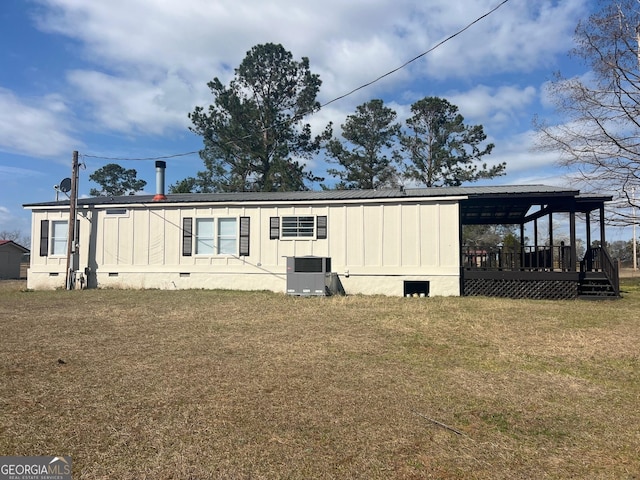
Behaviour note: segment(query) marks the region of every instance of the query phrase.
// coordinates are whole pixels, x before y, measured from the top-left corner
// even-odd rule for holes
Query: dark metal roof
[[[522,224],[536,207],[555,212],[588,212],[602,207],[605,201],[611,201],[611,196],[580,195],[578,190],[559,187],[539,185],[517,185],[515,186],[485,186],[418,188],[371,190],[341,190],[274,192],[211,193],[201,194],[169,194],[166,200],[154,201],[154,195],[144,195],[82,198],[77,202],[81,206],[103,206],[116,205],[121,206],[134,205],[147,206],[171,204],[202,204],[221,203],[225,204],[252,203],[268,204],[285,203],[324,202],[331,203],[353,201],[374,202],[378,200],[418,201],[431,198],[460,198],[461,224]],[[25,208],[66,206],[70,202],[67,200],[59,202],[48,202],[25,204]]]
[[[529,196],[533,195],[538,197],[561,196],[575,196],[580,192],[564,188],[540,185],[519,186],[447,187],[392,189],[370,190],[336,190],[281,192],[200,193],[196,194],[168,194],[167,199],[159,202],[153,202],[154,195],[136,195],[109,197],[98,197],[82,198],[78,200],[78,205],[138,205],[154,203],[162,204],[167,203],[203,203],[286,202],[326,201],[331,202],[352,200],[415,199],[434,197],[454,197],[487,198]],[[30,203],[22,206],[28,207],[60,206],[68,204],[68,200],[67,201]]]

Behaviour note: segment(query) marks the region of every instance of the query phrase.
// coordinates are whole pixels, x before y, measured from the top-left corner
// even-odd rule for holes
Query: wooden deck
[[[517,251],[501,248],[490,250],[465,247],[462,252],[461,282],[462,294],[466,296],[491,296],[511,298],[557,299],[588,298],[619,298],[619,277],[617,269],[605,249],[597,248],[589,249],[582,260],[578,264],[571,256],[571,248],[563,246],[549,247],[533,247],[525,246]]]

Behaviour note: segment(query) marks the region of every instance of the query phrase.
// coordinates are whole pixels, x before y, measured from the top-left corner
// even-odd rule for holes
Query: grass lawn
[[[531,301],[479,298],[400,298],[359,296],[324,298],[298,298],[266,292],[203,291],[130,291],[108,290],[28,292],[11,283],[0,284],[0,455],[72,455],[74,479],[344,479],[434,478],[443,479],[640,479],[640,279],[623,280],[624,297],[616,301]]]

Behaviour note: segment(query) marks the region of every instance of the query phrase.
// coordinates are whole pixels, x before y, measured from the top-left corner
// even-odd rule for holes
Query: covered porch
[[[477,196],[471,195],[461,203],[461,228],[466,225],[511,225],[519,227],[519,240],[516,244],[478,247],[463,244],[460,256],[461,274],[461,293],[467,296],[479,295],[518,298],[561,299],[572,298],[619,298],[619,279],[617,267],[606,250],[606,237],[604,217],[604,203],[611,200],[611,196],[580,195],[578,191],[556,189],[541,186],[535,190],[530,187],[519,192],[516,186],[512,192],[478,192]],[[563,225],[564,232],[568,229],[568,241],[557,242],[554,238],[554,221],[561,220],[569,225]],[[599,246],[592,246],[592,221],[596,215],[599,227]],[[543,243],[539,244],[539,228],[546,228],[548,235]],[[577,249],[579,232],[586,244],[583,252]],[[525,234],[527,228],[532,234],[532,239],[527,241]],[[585,231],[578,231],[579,225]]]

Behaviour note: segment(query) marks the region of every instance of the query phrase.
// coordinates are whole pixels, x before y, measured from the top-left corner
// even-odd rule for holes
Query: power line
[[[123,161],[146,161],[167,159],[191,155],[200,153],[197,151],[192,151],[188,152],[168,155],[153,157],[130,158],[124,157],[110,157],[94,155],[86,154],[81,154],[81,157],[86,158],[90,158],[106,160]]]
[[[510,0],[504,0],[484,14],[474,20],[462,28],[439,42],[432,47],[397,67],[362,85],[319,106],[317,109],[311,110],[295,116],[295,119],[300,119],[307,115],[315,113],[319,111],[326,106],[350,96],[356,92],[374,84],[379,81],[403,69],[412,63],[427,55],[464,32],[496,11]],[[153,157],[136,158],[114,157],[109,157],[85,154],[80,155],[84,158],[92,158],[105,160],[122,161],[147,161],[167,159],[198,154],[199,150],[177,154]],[[263,128],[261,132],[267,131],[276,125]],[[251,137],[248,135],[239,139],[243,140]]]
[[[394,69],[381,75],[375,79],[356,88],[347,93],[333,99],[323,104],[320,108],[325,107],[330,104],[347,97],[358,91],[367,87],[379,81],[384,78],[393,74],[426,55],[430,53],[449,41],[458,36],[479,22],[493,13],[509,1],[510,0],[503,0],[502,2],[455,33],[444,39],[429,49]]]

